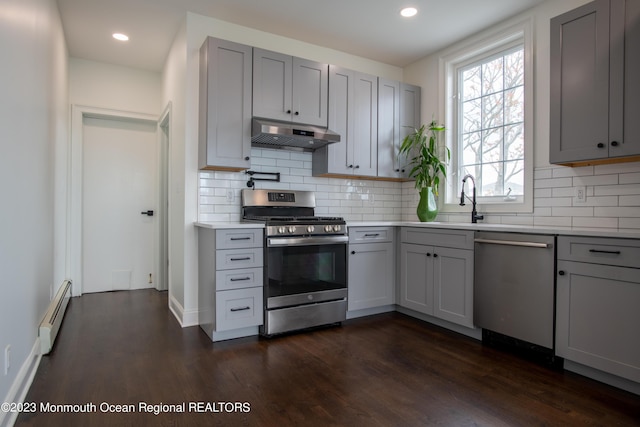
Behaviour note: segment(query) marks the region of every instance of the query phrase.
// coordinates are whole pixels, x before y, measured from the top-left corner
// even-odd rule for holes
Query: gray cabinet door
[[[433,315],[433,256],[433,247],[403,243],[401,244],[400,263],[400,305],[407,308],[429,315]]]
[[[550,140],[550,163],[566,163],[608,157],[609,137],[608,131],[609,107],[609,0],[598,0],[551,19],[551,71]]]
[[[354,132],[353,136],[354,150],[354,159],[353,170],[354,175],[375,177],[377,174],[378,150],[377,123],[378,82],[376,76],[355,72],[354,101]]]
[[[400,145],[405,137],[412,133],[421,126],[421,88],[418,86],[402,83],[400,89]],[[410,168],[408,165],[408,160],[406,156],[400,156],[398,159],[398,166],[404,178],[409,176]]]
[[[291,121],[325,127],[326,127],[328,122],[328,64],[325,64],[293,57],[293,77],[292,102],[293,108]]]
[[[550,162],[564,164],[583,161],[620,158],[640,155],[640,122],[637,118],[640,108],[640,81],[637,77],[640,73],[640,29],[637,23],[640,19],[640,2],[633,0],[598,0],[551,19],[551,69]]]
[[[473,327],[473,251],[438,247],[434,247],[433,251],[434,309],[434,316],[464,326]]]
[[[290,121],[292,112],[293,69],[292,65],[293,59],[290,55],[286,55],[261,49],[255,48],[253,55],[253,116],[285,121]]]
[[[341,141],[314,151],[312,175],[343,175],[376,176],[377,172],[377,77],[331,65],[329,69],[329,128],[341,135]]]
[[[582,263],[559,260],[558,265],[556,315],[556,351],[559,356],[636,382],[640,382],[640,343],[638,329],[640,322],[640,269]]]
[[[199,165],[200,169],[225,170],[242,170],[250,167],[251,133],[251,111],[252,47],[208,37],[200,49],[200,89],[199,112]]]
[[[348,307],[350,311],[377,307],[394,304],[394,274],[395,270],[393,242],[384,243],[366,243],[350,245],[349,266]]]
[[[611,84],[610,141],[609,153],[610,157],[633,156],[640,155],[640,97],[640,2],[636,0],[618,0],[612,1],[611,12],[611,21],[617,23],[611,26],[611,71],[612,77]],[[613,141],[619,142],[614,146]]]
[[[324,64],[274,52],[256,48],[253,55],[253,116],[285,121],[289,121],[326,127],[327,123],[328,95],[328,64]]]
[[[378,81],[378,176],[388,178],[402,178],[404,174],[401,171],[398,157],[400,142],[400,82],[379,78]]]

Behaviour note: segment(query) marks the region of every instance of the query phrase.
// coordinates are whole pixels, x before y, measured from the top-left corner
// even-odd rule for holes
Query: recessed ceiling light
[[[128,41],[129,39],[130,38],[126,35],[121,33],[115,33],[111,36],[116,39],[120,41]]]
[[[403,17],[411,17],[416,15],[417,13],[417,9],[413,7],[406,7],[401,10],[400,13]]]

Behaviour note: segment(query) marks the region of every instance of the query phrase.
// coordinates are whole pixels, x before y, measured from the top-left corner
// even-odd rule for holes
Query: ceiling
[[[70,56],[155,71],[161,71],[172,41],[188,11],[245,26],[401,67],[409,64],[456,41],[538,4],[546,0],[267,0],[58,0],[59,7]],[[420,12],[413,18],[401,18],[398,11],[405,6],[415,6]],[[130,35],[130,40],[124,43],[113,40],[111,36],[115,31]]]

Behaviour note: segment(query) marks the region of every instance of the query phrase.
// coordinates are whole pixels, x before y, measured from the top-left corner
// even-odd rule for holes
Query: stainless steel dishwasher
[[[486,232],[481,231],[475,233],[474,314],[474,322],[476,326],[483,328],[483,342],[495,339],[497,334],[502,343],[508,343],[520,349],[532,350],[553,357],[554,340],[555,282],[555,236],[533,234]]]

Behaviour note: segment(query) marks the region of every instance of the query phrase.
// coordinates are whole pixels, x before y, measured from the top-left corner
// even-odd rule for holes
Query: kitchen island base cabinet
[[[637,257],[640,252],[640,241],[620,239],[593,239],[574,237],[559,237],[558,249],[556,353],[565,359],[635,382],[640,390],[640,309],[640,271],[637,264]]]
[[[217,341],[259,334],[259,326],[263,324],[263,231],[259,229],[214,229],[200,228],[199,233],[199,285],[198,289],[199,325],[213,341]]]
[[[400,300],[399,304],[403,307],[459,325],[473,328],[473,232],[449,230],[436,232],[423,229],[402,228],[401,232],[400,261]]]
[[[394,284],[395,270],[394,233],[392,227],[366,228],[350,228],[349,233],[350,242],[349,246],[348,305],[349,317],[357,317],[361,315],[367,315],[385,311],[392,311],[395,300]]]

